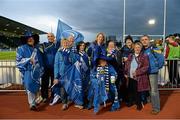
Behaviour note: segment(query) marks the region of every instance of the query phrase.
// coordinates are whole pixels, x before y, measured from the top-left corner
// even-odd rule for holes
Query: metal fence
[[[180,91],[180,59],[175,59],[173,60],[166,60],[164,67],[159,71],[158,79],[159,87],[160,90],[170,90],[179,89]],[[21,85],[22,87],[21,75],[19,71],[16,67],[15,61],[13,60],[1,60],[0,63],[0,91],[11,91],[12,89],[10,86],[14,85],[17,86],[14,88],[13,86],[13,92],[14,91],[19,91],[19,87],[17,88],[16,87],[19,86]]]
[[[16,67],[16,63],[15,60],[0,60],[0,91],[6,91],[11,90],[18,91],[18,89],[22,89],[22,88],[21,85],[22,87],[21,75],[19,71]]]
[[[166,60],[165,63],[164,67],[161,70],[160,68],[158,79],[159,85],[159,89],[165,90],[169,90],[172,89],[172,90],[176,89],[180,89],[180,59],[173,59],[169,60]]]

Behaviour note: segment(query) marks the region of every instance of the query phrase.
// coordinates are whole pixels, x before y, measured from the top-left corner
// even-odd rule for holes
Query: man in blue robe
[[[18,47],[17,52],[16,61],[16,65],[19,70],[21,73],[22,77],[22,81],[25,87],[28,97],[28,102],[30,106],[30,110],[37,110],[35,100],[37,96],[36,96],[39,91],[40,85],[40,79],[43,73],[43,67],[42,56],[38,48],[38,45],[37,45],[39,41],[38,37],[32,36],[30,32],[27,32],[26,36],[22,37],[22,40],[24,44]],[[35,39],[36,38],[38,39]]]

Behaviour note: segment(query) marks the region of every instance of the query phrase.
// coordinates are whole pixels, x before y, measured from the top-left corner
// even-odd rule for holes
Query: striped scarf
[[[82,56],[84,56],[85,52],[83,51],[81,51],[78,53]]]
[[[70,53],[70,50],[65,48],[60,48],[60,52],[61,51],[64,53]]]
[[[98,66],[97,69],[97,78],[100,79],[100,80],[105,82],[105,85],[106,91],[109,91],[109,83],[110,85],[109,80],[109,71],[108,66],[103,66],[105,67]]]
[[[76,46],[72,46],[71,49],[72,52],[75,53],[77,52],[77,50]]]

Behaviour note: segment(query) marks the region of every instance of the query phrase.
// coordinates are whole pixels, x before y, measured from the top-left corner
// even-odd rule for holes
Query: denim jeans
[[[151,89],[150,90],[151,100],[152,108],[153,110],[160,111],[160,100],[158,86],[158,74],[150,74],[149,76]]]

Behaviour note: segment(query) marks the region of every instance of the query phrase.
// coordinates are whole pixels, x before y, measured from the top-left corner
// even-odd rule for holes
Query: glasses
[[[54,37],[52,36],[47,36],[50,37]]]

